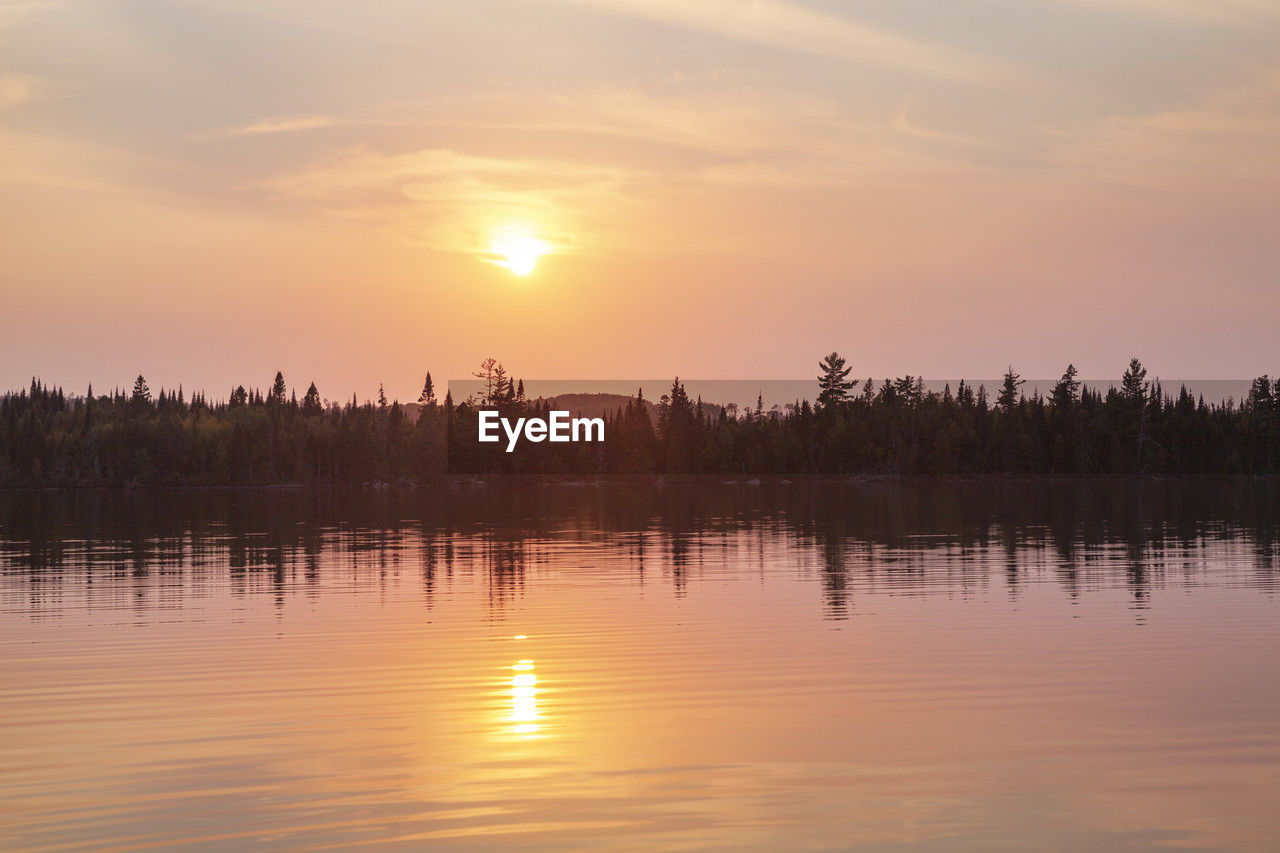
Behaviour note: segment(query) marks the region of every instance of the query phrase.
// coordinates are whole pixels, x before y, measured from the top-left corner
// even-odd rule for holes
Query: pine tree
[[[419,404],[425,406],[435,406],[436,400],[432,378],[428,370],[425,380],[423,389],[418,400]]]
[[[1134,425],[1133,429],[1134,439],[1134,466],[1139,471],[1144,467],[1142,459],[1144,445],[1147,441],[1147,394],[1149,386],[1145,381],[1147,371],[1138,358],[1133,357],[1123,375],[1121,382],[1120,397],[1131,411],[1129,416]]]
[[[1051,394],[1051,401],[1056,410],[1064,411],[1073,406],[1078,402],[1080,383],[1076,378],[1077,372],[1073,365],[1069,364],[1066,371],[1055,385]]]
[[[1010,365],[1005,373],[1000,393],[997,398],[997,405],[1008,414],[1017,403],[1019,394],[1018,388],[1025,383]]]
[[[873,402],[875,396],[874,379],[868,376],[863,385],[863,389],[861,395],[861,399],[864,404],[869,405]]]
[[[490,400],[494,392],[494,370],[497,365],[496,359],[492,357],[488,357],[481,362],[479,369],[471,374],[474,376],[485,381],[485,390],[484,399],[486,402]]]
[[[282,372],[278,371],[275,377],[268,399],[269,404],[275,406],[283,405],[285,401],[287,390]]]
[[[508,403],[514,396],[514,392],[511,386],[511,381],[507,374],[503,365],[499,363],[494,366],[492,373],[491,387],[488,402],[492,404],[499,404]]]
[[[323,410],[322,404],[318,390],[314,382],[311,382],[305,395],[302,404],[302,410],[305,415],[312,416],[319,415]]]
[[[816,400],[820,407],[834,406],[848,400],[849,392],[857,383],[847,380],[852,368],[846,366],[846,360],[834,351],[819,362],[820,373],[818,377],[818,383],[821,390]]]
[[[143,376],[139,374],[134,384],[131,396],[131,403],[141,406],[150,404],[152,399],[151,393]]]
[[[1120,393],[1122,397],[1132,403],[1145,398],[1146,390],[1145,380],[1147,371],[1138,358],[1134,357],[1130,362],[1128,367],[1122,376]]]

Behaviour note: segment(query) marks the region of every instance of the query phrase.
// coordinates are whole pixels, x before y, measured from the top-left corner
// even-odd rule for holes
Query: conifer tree
[[[856,383],[848,380],[852,367],[846,367],[846,360],[834,351],[819,361],[820,373],[818,377],[820,392],[816,400],[820,407],[834,406],[847,400],[850,391]]]
[[[131,395],[130,401],[136,406],[144,406],[150,404],[152,400],[151,393],[143,376],[139,374],[134,384]]]
[[[319,415],[323,409],[319,393],[315,383],[311,382],[305,395],[302,404],[302,410],[304,415],[311,416]]]
[[[491,385],[488,402],[492,404],[501,404],[509,402],[514,395],[513,391],[510,386],[510,379],[501,363],[494,365],[492,372]]]
[[[864,381],[861,397],[862,403],[869,405],[873,402],[875,395],[874,379],[869,377]]]
[[[1123,375],[1121,382],[1120,397],[1129,408],[1134,438],[1134,467],[1140,471],[1143,467],[1143,446],[1147,441],[1147,392],[1149,387],[1145,380],[1147,372],[1137,357],[1133,357]]]
[[[474,376],[485,381],[485,388],[484,399],[486,402],[490,400],[494,392],[494,371],[497,364],[496,358],[488,357],[481,362],[479,369],[471,374]]]
[[[1073,365],[1069,364],[1065,372],[1053,388],[1050,400],[1057,411],[1064,411],[1073,406],[1078,402],[1080,383],[1076,378],[1077,372]]]
[[[997,398],[997,404],[1004,412],[1009,413],[1018,402],[1019,388],[1024,382],[1010,365],[1004,375],[1000,393]]]
[[[268,402],[270,405],[277,406],[284,404],[287,392],[287,390],[282,372],[278,371],[276,375],[269,395]]]
[[[1130,362],[1122,377],[1120,393],[1123,398],[1131,402],[1135,402],[1145,398],[1146,386],[1145,380],[1147,371],[1138,358],[1133,357]]]

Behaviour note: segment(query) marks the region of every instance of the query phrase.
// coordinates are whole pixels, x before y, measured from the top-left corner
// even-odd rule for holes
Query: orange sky
[[[1025,375],[1055,376],[1072,360],[1085,376],[1116,376],[1133,353],[1165,377],[1238,377],[1280,372],[1280,240],[1280,6],[1259,0],[988,0],[979,3],[614,0],[538,3],[59,2],[0,2],[0,387],[19,387],[36,374],[74,389],[125,383],[142,371],[155,387],[183,382],[222,397],[234,382],[268,383],[275,369],[336,399],[374,396],[379,381],[400,398],[414,398],[427,368],[438,378],[462,375],[488,354],[525,376],[805,377],[831,348],[846,353],[857,375],[997,376],[1010,361]],[[524,278],[490,261],[503,233],[541,241],[549,251]]]

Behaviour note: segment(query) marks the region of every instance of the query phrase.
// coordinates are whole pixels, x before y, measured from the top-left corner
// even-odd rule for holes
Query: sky
[[[834,348],[862,375],[997,376],[1011,363],[1023,376],[1058,376],[1070,361],[1087,377],[1116,377],[1134,354],[1162,377],[1231,378],[1280,373],[1280,5],[1270,0],[874,0],[574,0],[531,2],[15,2],[0,3],[0,388],[22,387],[35,375],[74,391],[128,384],[141,372],[154,388],[183,384],[221,398],[238,382],[266,387],[278,369],[299,389],[314,379],[326,398],[416,397],[427,369],[438,379],[467,375],[487,355],[527,377],[803,378]]]

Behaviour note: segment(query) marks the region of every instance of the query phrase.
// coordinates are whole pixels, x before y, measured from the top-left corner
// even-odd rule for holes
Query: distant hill
[[[579,394],[564,394],[538,399],[548,401],[553,409],[569,411],[573,415],[581,417],[596,417],[613,416],[619,409],[624,409],[633,398],[623,394],[601,393],[581,393]],[[702,407],[705,414],[712,418],[718,417],[721,408],[719,404],[704,402]],[[416,403],[402,404],[407,417],[416,422],[420,405]],[[645,399],[646,409],[652,422],[656,425],[658,407],[656,402]]]
[[[553,409],[566,410],[575,415],[585,417],[599,417],[616,414],[620,409],[624,409],[633,398],[626,395],[603,393],[584,393],[580,394],[562,394],[547,398]],[[721,408],[719,404],[703,402],[702,406],[703,412],[709,417],[718,417]],[[658,406],[656,402],[645,399],[646,409],[651,421],[656,424],[658,416]]]
[[[546,398],[553,409],[566,410],[574,415],[584,417],[597,417],[612,416],[620,409],[625,409],[632,398],[621,394],[601,393],[581,393],[579,394],[564,394]],[[656,406],[653,402],[646,400],[646,407],[651,419],[656,422]]]

